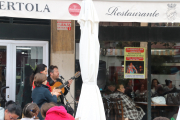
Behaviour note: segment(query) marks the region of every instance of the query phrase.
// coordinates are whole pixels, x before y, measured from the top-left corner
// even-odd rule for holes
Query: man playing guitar
[[[61,82],[62,84],[62,80],[60,79],[59,78],[59,74],[58,67],[53,65],[51,65],[48,70],[48,75],[49,75],[47,79],[48,83],[49,81],[50,86],[52,86],[57,82]],[[64,96],[65,95],[69,92],[68,91],[70,88],[70,86],[72,82],[72,80],[68,80],[69,83],[65,88],[64,95],[63,95],[60,95],[57,100],[57,104],[60,105],[64,106],[67,110],[67,108],[68,106],[65,106],[64,103]],[[70,108],[69,107],[67,111],[69,111],[69,110],[71,111],[68,113],[73,114],[72,111],[74,112],[74,111],[69,109],[72,109]]]

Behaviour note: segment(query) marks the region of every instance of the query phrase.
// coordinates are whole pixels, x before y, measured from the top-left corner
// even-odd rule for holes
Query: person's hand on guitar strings
[[[71,79],[67,81],[69,82],[68,87],[70,87],[71,83],[72,85],[73,80]]]
[[[57,97],[62,94],[60,93],[61,91],[61,89],[55,89],[55,87],[52,91],[52,95],[56,95]]]

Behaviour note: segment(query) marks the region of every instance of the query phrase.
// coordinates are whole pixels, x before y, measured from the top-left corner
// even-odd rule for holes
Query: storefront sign
[[[125,61],[124,64],[124,78],[142,79],[146,78],[145,77],[145,48],[133,47],[125,47],[124,52],[125,50],[124,61]]]
[[[69,20],[57,20],[57,30],[71,30],[71,21]]]
[[[99,21],[106,22],[149,22],[153,23],[160,22],[180,22],[180,2],[159,2],[155,1],[151,2],[127,2],[97,1],[93,1],[96,10],[98,15]],[[82,0],[76,0],[72,1],[66,0],[41,0],[37,1],[33,0],[25,0],[27,1],[21,0],[11,0],[7,1],[3,0],[5,1],[0,1],[0,16],[16,17],[29,18],[50,19],[63,20],[77,20],[81,9]]]

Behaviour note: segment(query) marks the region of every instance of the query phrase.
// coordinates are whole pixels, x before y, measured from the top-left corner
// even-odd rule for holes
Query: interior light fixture
[[[18,47],[15,49],[27,50],[31,50],[31,48],[25,47]]]

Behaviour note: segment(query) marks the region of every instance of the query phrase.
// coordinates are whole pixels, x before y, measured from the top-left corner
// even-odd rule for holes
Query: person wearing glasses
[[[22,110],[20,105],[15,103],[15,102],[11,100],[7,102],[5,106],[4,117],[4,119],[2,120],[17,120],[18,117],[21,116],[21,112]]]

